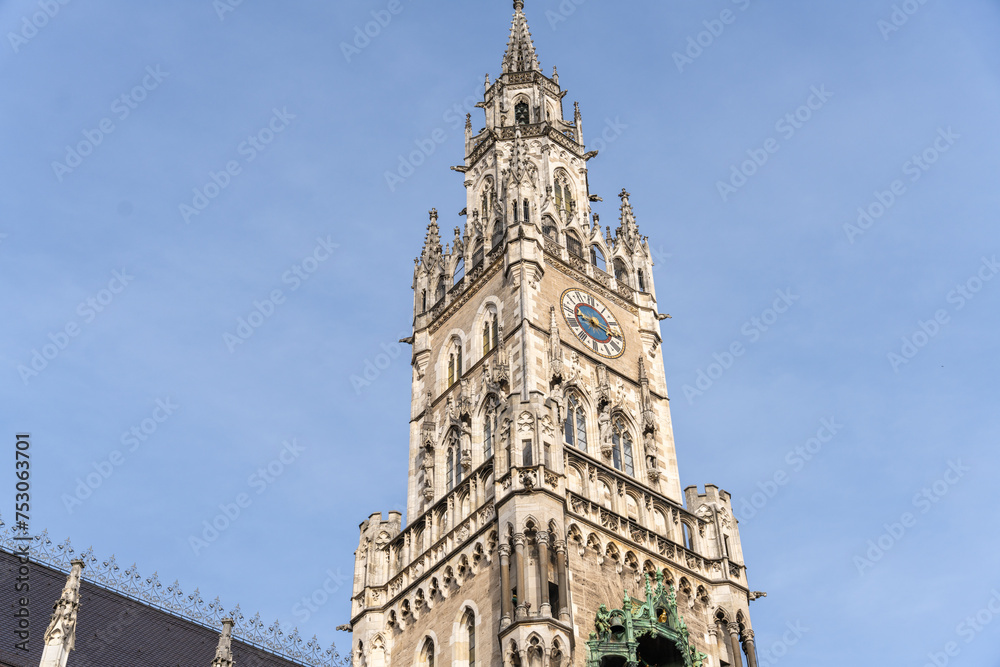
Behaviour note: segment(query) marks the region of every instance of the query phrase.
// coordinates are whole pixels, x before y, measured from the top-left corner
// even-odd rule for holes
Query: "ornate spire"
[[[542,71],[537,57],[526,18],[523,12],[524,2],[520,0],[515,0],[514,5],[515,12],[512,23],[508,47],[503,60],[502,70],[504,74],[516,72]]]
[[[628,248],[633,249],[640,241],[638,230],[633,211],[629,199],[630,195],[624,187],[619,196],[621,198],[620,217],[620,225],[616,231],[616,243],[623,241]]]
[[[437,225],[438,213],[436,209],[431,209],[429,212],[430,222],[427,229],[427,233],[422,254],[422,262],[425,267],[429,265],[434,259],[440,257],[442,251],[438,223]]]
[[[75,647],[75,630],[80,598],[80,582],[84,561],[80,560],[71,561],[72,568],[60,598],[54,606],[54,611],[49,625],[44,635],[45,644],[40,663],[40,667],[66,667],[69,654]]]
[[[211,663],[211,667],[234,667],[233,655],[231,648],[231,634],[234,623],[232,619],[227,618],[222,621],[223,627],[220,636],[219,641],[213,662]]]

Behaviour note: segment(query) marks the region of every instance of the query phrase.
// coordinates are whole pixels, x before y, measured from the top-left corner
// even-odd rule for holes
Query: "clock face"
[[[625,349],[625,340],[619,324],[607,307],[591,293],[577,288],[571,288],[563,292],[561,299],[561,309],[567,323],[574,334],[581,342],[595,353],[605,358],[616,358],[621,356]]]

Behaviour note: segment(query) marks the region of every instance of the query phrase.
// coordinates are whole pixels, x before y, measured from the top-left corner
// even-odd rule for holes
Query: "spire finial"
[[[513,4],[515,12],[522,12],[524,8],[524,4],[523,0],[514,0]]]

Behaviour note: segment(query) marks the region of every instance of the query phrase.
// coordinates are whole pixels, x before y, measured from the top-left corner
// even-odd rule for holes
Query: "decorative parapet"
[[[92,547],[77,555],[69,539],[57,544],[53,543],[46,530],[31,539],[29,551],[30,560],[66,574],[72,571],[72,561],[77,560],[84,562],[82,578],[102,588],[217,632],[224,619],[233,619],[232,637],[244,643],[267,651],[305,667],[337,667],[348,664],[351,658],[341,656],[332,643],[326,651],[322,649],[316,636],[307,641],[301,638],[296,628],[288,632],[276,621],[269,624],[262,621],[258,612],[248,619],[237,605],[227,611],[218,597],[206,603],[197,588],[193,593],[185,594],[177,581],[165,586],[156,573],[147,577],[140,574],[136,564],[123,568],[118,564],[114,555],[106,559],[101,559],[94,555]],[[0,550],[15,553],[18,547],[23,547],[23,541],[15,543],[14,534],[0,518]]]

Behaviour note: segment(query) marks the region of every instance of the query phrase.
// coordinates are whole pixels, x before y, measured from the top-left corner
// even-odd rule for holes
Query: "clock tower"
[[[622,189],[617,229],[601,228],[590,204],[601,200],[588,191],[588,164],[598,153],[586,149],[583,120],[577,104],[569,115],[556,69],[548,76],[539,63],[521,1],[516,0],[507,48],[496,81],[487,78],[484,99],[485,127],[476,132],[467,116],[464,163],[451,169],[464,175],[465,201],[462,222],[443,246],[438,212],[431,209],[425,242],[414,271],[413,369],[406,524],[399,512],[375,513],[362,523],[352,594],[353,661],[356,666],[564,667],[757,665],[748,606],[756,594],[749,591],[739,535],[729,494],[711,485],[681,489],[663,363],[660,315],[648,242],[639,232],[629,193]]]

